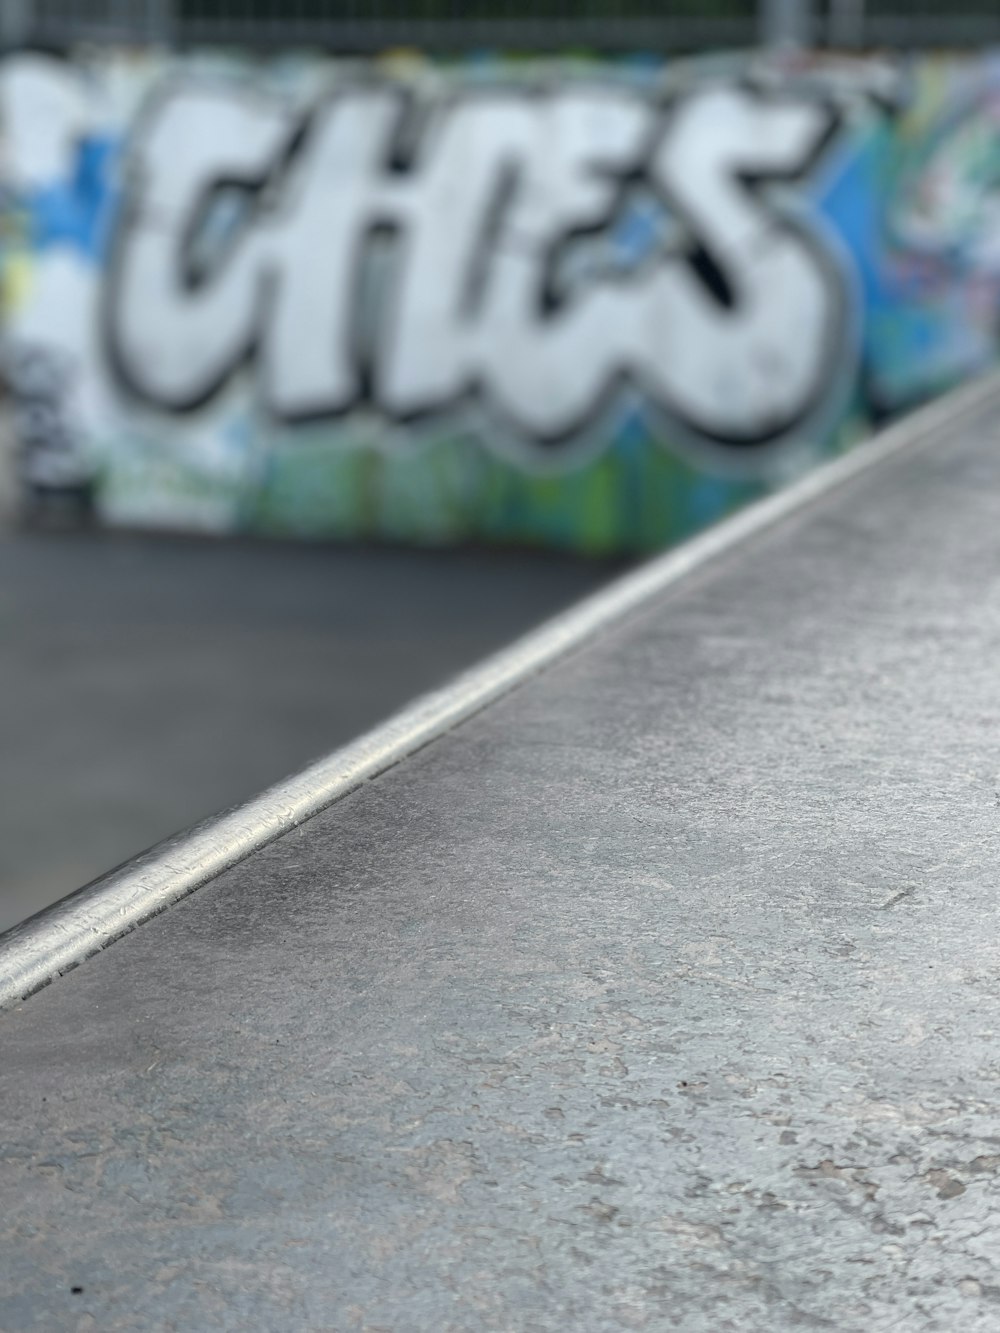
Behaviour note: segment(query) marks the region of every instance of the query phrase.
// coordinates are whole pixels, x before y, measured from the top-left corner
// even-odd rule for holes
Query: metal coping
[[[940,438],[943,428],[1000,401],[1000,371],[993,371],[921,408],[840,457],[809,472],[803,478],[623,576],[434,691],[427,693],[374,729],[251,799],[159,844],[80,889],[0,936],[0,1008],[14,1005],[360,786],[408,757],[664,593],[701,568],[908,449]]]

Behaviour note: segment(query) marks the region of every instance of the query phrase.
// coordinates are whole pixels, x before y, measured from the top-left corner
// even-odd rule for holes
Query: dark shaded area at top
[[[756,23],[760,9],[759,0],[379,0],[378,4],[368,0],[181,0],[176,16],[182,22],[278,23],[366,21],[374,24],[449,21],[457,23],[478,21],[502,23],[508,21],[555,22],[570,25],[575,21],[592,19],[660,21],[668,23],[674,19],[744,19]],[[870,17],[940,14],[941,7],[932,0],[868,0],[864,10]],[[995,0],[962,0],[957,9],[964,15],[996,16]],[[836,6],[829,0],[815,0],[808,6],[811,18],[822,23]]]
[[[236,6],[229,0],[182,0],[180,12],[183,19],[223,19],[237,17],[249,20],[333,20],[349,18],[392,21],[482,18],[487,20],[522,19],[555,19],[635,17],[652,19],[681,15],[701,17],[724,16],[755,16],[757,8],[756,0],[670,0],[665,4],[656,0],[460,0],[389,0],[373,5],[370,0],[298,0],[290,5],[287,0],[243,0]]]

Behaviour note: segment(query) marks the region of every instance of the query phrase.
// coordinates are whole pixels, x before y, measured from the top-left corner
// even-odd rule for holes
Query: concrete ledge
[[[243,805],[216,816],[155,847],[0,936],[0,1007],[17,1003],[368,780],[377,776],[580,646],[658,598],[705,565],[888,462],[903,451],[930,444],[945,448],[965,419],[1000,405],[1000,372],[995,372],[930,403],[840,458],[813,470],[797,483],[745,509],[691,541],[655,559],[557,617],[437,691],[429,693],[379,727]]]

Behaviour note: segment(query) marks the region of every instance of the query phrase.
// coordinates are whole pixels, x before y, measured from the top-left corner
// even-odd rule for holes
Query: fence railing
[[[303,45],[347,52],[375,51],[394,46],[413,46],[442,52],[488,48],[547,51],[570,49],[683,51],[708,47],[755,45],[824,45],[836,47],[968,46],[1000,41],[1000,7],[995,0],[964,0],[947,8],[935,0],[1,0],[0,41],[8,47],[34,41],[57,46],[83,42],[154,42],[168,44]]]

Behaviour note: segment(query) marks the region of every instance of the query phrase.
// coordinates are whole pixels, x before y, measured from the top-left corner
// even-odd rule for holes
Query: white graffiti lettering
[[[819,232],[788,205],[779,187],[809,171],[833,125],[831,110],[819,100],[778,98],[738,86],[704,86],[667,107],[614,87],[565,87],[551,93],[493,89],[424,105],[386,84],[346,90],[299,117],[278,102],[215,87],[183,86],[155,100],[134,138],[104,315],[111,362],[130,391],[157,408],[184,413],[210,400],[243,364],[254,362],[261,401],[281,421],[333,416],[364,406],[395,422],[440,415],[473,403],[507,435],[540,452],[578,440],[617,393],[627,387],[693,436],[734,446],[765,445],[794,431],[818,408],[848,350],[847,293],[840,268]],[[635,215],[648,219],[648,234],[623,255],[620,240]]]

